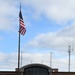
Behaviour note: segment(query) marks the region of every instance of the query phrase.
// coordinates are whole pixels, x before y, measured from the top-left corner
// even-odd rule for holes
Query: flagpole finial
[[[20,11],[21,9],[21,2],[20,4]]]
[[[20,4],[21,6],[21,3]]]

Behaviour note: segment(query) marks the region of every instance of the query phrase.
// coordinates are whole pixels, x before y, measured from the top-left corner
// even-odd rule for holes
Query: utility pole
[[[71,57],[70,59],[71,53],[74,49],[75,48],[71,48],[71,44],[69,45],[68,46],[68,51],[69,55],[69,59],[68,63],[69,61],[68,68],[68,72],[70,72],[70,61]]]

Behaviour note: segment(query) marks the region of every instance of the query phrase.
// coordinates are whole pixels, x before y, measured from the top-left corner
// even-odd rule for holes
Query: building
[[[24,65],[21,69],[20,67],[20,74],[23,75],[75,75],[75,72],[59,72],[58,69],[53,69],[46,65],[42,64],[29,64],[25,66]],[[0,75],[18,75],[17,68],[16,71],[0,71]]]
[[[49,67],[45,65],[41,64],[30,64],[28,65],[27,65],[23,67],[20,69],[21,73],[21,75],[52,75],[52,68]]]
[[[0,71],[0,75],[18,75],[17,71]]]

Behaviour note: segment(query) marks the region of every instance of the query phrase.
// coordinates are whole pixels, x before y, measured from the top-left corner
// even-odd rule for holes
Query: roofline
[[[30,67],[35,66],[40,66],[48,69],[52,69],[52,68],[44,64],[34,63],[30,64],[28,64],[22,67],[21,68],[21,69]]]

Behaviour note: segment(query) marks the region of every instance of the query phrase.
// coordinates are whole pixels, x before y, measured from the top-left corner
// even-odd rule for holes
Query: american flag
[[[20,26],[19,31],[21,35],[24,35],[26,33],[26,29],[24,23],[21,11],[20,9],[19,16],[19,20]]]

